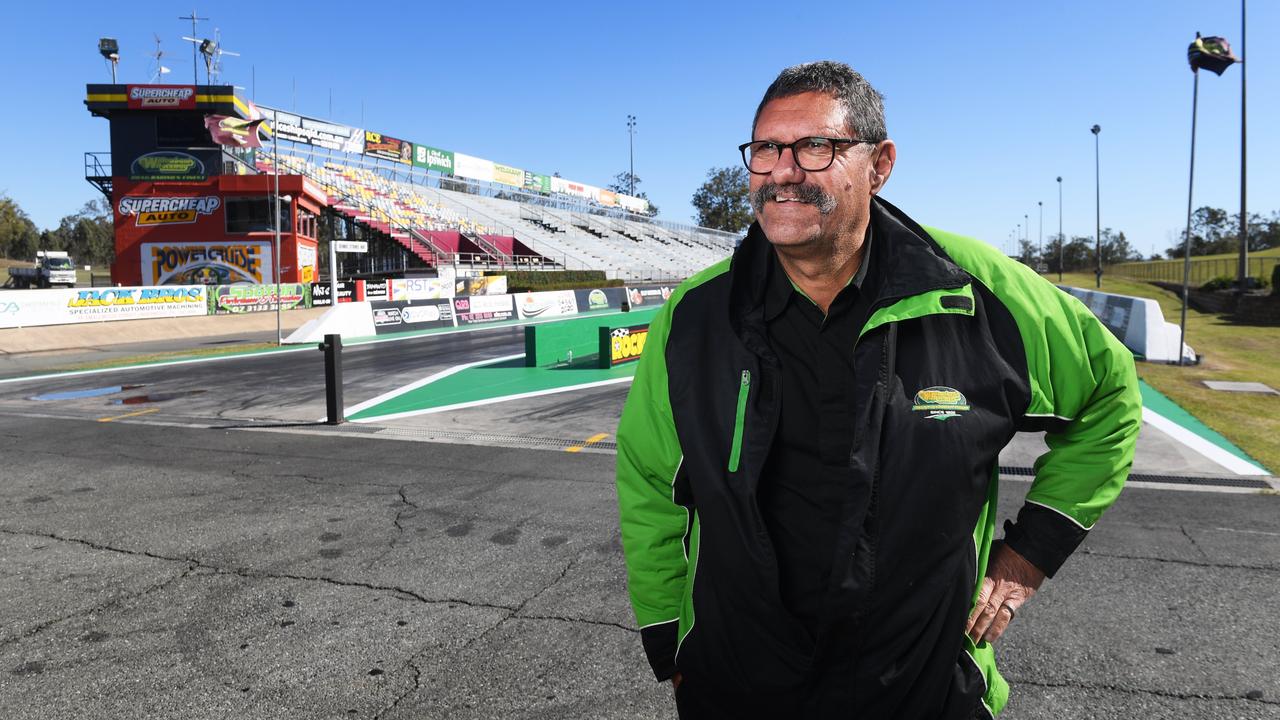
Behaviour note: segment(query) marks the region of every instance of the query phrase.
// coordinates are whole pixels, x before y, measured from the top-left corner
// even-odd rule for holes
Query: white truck
[[[55,286],[76,287],[76,273],[68,253],[64,251],[37,251],[35,267],[10,267],[8,285],[21,289],[33,287],[40,288],[47,288]]]

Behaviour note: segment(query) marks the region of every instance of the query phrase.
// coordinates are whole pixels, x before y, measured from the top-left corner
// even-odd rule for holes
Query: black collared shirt
[[[832,302],[826,315],[793,284],[772,252],[764,310],[770,344],[781,362],[781,418],[758,490],[758,501],[774,547],[779,567],[781,598],[788,609],[814,632],[831,568],[840,510],[852,481],[849,460],[853,440],[855,409],[853,349],[878,285],[870,229],[865,253],[858,271]]]

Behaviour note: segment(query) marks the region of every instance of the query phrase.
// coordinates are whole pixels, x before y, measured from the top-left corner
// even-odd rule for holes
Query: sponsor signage
[[[181,285],[190,284],[223,285],[241,283],[260,284],[272,277],[271,246],[269,241],[143,243],[140,248],[141,276],[151,285]]]
[[[406,301],[444,299],[453,297],[453,283],[447,279],[437,278],[407,278],[405,279],[390,279],[388,287],[388,299],[394,301]]]
[[[499,183],[515,187],[523,187],[524,184],[525,174],[523,170],[500,164],[494,162],[493,169],[493,180]]]
[[[308,285],[300,283],[282,283],[277,294],[275,284],[255,285],[223,285],[209,289],[209,307],[212,314],[244,313],[268,311],[275,311],[278,299],[281,309],[286,310],[306,305],[309,289]]]
[[[372,307],[375,329],[378,334],[402,332],[443,327],[451,327],[455,326],[452,302],[448,300],[438,300],[419,303],[387,302],[373,302]]]
[[[551,177],[535,173],[528,171],[524,171],[523,187],[528,190],[535,192],[547,194],[551,193]]]
[[[412,160],[412,143],[375,132],[366,130],[364,134],[364,154],[374,157],[387,159],[406,164],[410,164]]]
[[[304,283],[310,283],[316,279],[318,275],[318,255],[317,246],[303,243],[297,243],[297,250],[298,263],[300,274],[300,281]]]
[[[126,85],[127,105],[128,109],[173,110],[191,110],[196,108],[196,86],[176,85]]]
[[[272,118],[271,126],[278,139],[305,144],[321,148],[356,154],[364,153],[365,145],[364,130],[266,107],[260,107],[264,115]]]
[[[459,297],[454,299],[453,304],[458,325],[479,324],[511,320],[515,317],[513,298],[509,295],[480,295],[482,296]]]
[[[136,217],[136,225],[141,227],[195,223],[199,217],[212,215],[221,205],[221,199],[216,196],[182,197],[160,196],[126,196],[119,201],[117,208],[120,215]]]
[[[609,346],[607,352],[610,367],[639,360],[647,340],[648,324],[611,329],[602,328],[601,333],[607,337]],[[606,351],[602,347],[601,358],[605,357]]]
[[[660,305],[666,301],[674,290],[676,286],[660,285],[653,285],[649,286],[636,286],[627,288],[627,298],[631,308],[644,305]]]
[[[522,319],[529,319],[554,316],[573,315],[578,312],[575,294],[571,289],[563,291],[548,291],[523,293],[514,297],[518,315]]]
[[[494,178],[495,167],[492,161],[455,152],[454,157],[455,162],[454,175],[465,178],[488,182],[492,182]]]
[[[367,241],[341,241],[333,240],[333,244],[335,252],[350,253],[365,253],[368,249],[368,245]]]
[[[617,310],[622,308],[626,294],[625,288],[605,288],[604,289],[574,290],[576,300],[579,312],[606,310]]]
[[[483,276],[458,278],[455,282],[455,295],[499,295],[507,293],[507,278],[504,274],[499,276]]]
[[[329,306],[333,304],[328,283],[312,283],[310,286],[311,302],[312,307]],[[339,303],[351,302],[355,284],[350,281],[339,281],[337,285]]]
[[[157,151],[140,156],[133,161],[130,167],[129,179],[135,181],[202,181],[207,179],[204,163],[192,155],[176,151]]]
[[[413,165],[428,170],[435,170],[445,174],[453,174],[454,164],[454,156],[452,152],[414,143],[413,148]]]
[[[388,299],[388,280],[357,280],[357,300],[384,301]]]
[[[15,291],[0,291],[0,327],[20,327],[165,317],[192,316],[204,315],[208,313],[206,288],[202,285],[157,287],[120,287],[85,289],[62,289]]]

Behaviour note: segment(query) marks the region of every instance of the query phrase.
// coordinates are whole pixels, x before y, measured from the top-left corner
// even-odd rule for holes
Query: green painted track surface
[[[1251,457],[1220,434],[1208,427],[1193,415],[1143,381],[1139,380],[1143,407],[1150,410],[1237,457],[1264,469],[1263,464]]]
[[[409,412],[422,411],[465,403],[471,403],[551,390],[569,389],[594,383],[632,377],[635,371],[635,362],[608,369],[600,369],[588,366],[594,363],[594,356],[572,367],[552,368],[525,368],[523,358],[466,369],[382,402],[352,415],[350,420],[362,420]]]

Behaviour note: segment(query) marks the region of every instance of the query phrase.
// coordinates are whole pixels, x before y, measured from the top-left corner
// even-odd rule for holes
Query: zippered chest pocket
[[[744,369],[741,374],[734,420],[732,442],[729,455],[728,468],[729,472],[737,472],[739,467],[744,430],[747,402],[750,390],[751,380],[751,370]]]

